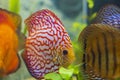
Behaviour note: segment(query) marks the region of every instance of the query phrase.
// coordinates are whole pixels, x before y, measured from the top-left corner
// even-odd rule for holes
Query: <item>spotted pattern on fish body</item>
[[[108,5],[106,5],[101,8],[98,13],[97,16],[93,22],[94,23],[99,23],[111,25],[116,28],[119,28],[120,30],[120,8],[117,6],[110,4]]]
[[[32,76],[38,79],[39,79],[43,78],[46,73],[53,72],[58,72],[59,67],[61,66],[66,67],[72,63],[74,59],[74,55],[70,38],[68,34],[63,26],[63,25],[59,19],[54,13],[49,10],[41,10],[34,13],[31,16],[25,20],[25,22],[28,27],[28,36],[26,42],[26,46],[25,51],[22,55],[23,58],[25,62],[28,69]]]
[[[79,37],[79,41],[81,46],[82,46],[83,52],[83,64],[84,62],[83,69],[84,73],[88,75],[88,79],[93,80],[115,80],[115,79],[120,77],[120,36],[119,38],[120,34],[120,31],[117,29],[111,26],[103,24],[93,24],[89,26],[84,29],[81,33]]]

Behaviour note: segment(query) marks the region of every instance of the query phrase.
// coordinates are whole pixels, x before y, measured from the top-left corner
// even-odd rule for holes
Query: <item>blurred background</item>
[[[71,38],[73,45],[73,46],[77,60],[76,59],[75,64],[79,64],[80,62],[80,55],[79,48],[77,43],[78,37],[80,33],[87,25],[91,23],[91,22],[95,17],[98,10],[104,5],[110,3],[114,4],[118,6],[120,6],[120,1],[118,0],[0,0],[0,8],[6,9],[13,12],[20,14],[22,18],[22,25],[21,32],[27,36],[27,32],[26,28],[24,24],[24,20],[33,13],[39,10],[44,9],[49,9],[55,13],[60,19],[63,23],[65,27]],[[19,69],[14,73],[7,76],[3,78],[0,78],[0,80],[35,80],[29,73],[27,70],[25,65],[22,59],[21,60],[21,64]],[[20,59],[21,57],[21,53],[24,51],[20,51],[19,53]]]

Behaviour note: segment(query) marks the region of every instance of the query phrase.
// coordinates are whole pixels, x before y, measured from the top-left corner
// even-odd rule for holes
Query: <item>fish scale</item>
[[[61,66],[66,67],[72,63],[74,59],[74,53],[72,47],[71,41],[69,36],[58,17],[52,12],[51,11],[46,9],[47,10],[41,10],[34,13],[29,17],[25,20],[25,22],[28,28],[28,36],[26,40],[26,44],[25,51],[22,55],[23,59],[25,62],[28,70],[31,74],[34,77],[38,79],[44,78],[44,75],[51,72],[58,72],[59,67]],[[67,50],[68,54],[66,55],[63,54],[64,50]],[[34,57],[34,61],[33,58],[28,58],[29,56]],[[32,65],[29,63],[33,62],[33,64]]]

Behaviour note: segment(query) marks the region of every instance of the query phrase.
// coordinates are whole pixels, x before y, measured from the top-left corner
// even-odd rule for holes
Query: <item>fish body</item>
[[[11,12],[7,11],[3,9],[0,9],[0,77],[2,77],[14,72],[18,69],[20,63],[19,58],[17,53],[18,49],[18,37],[16,31],[18,26],[19,26],[21,19],[22,18],[18,15]]]
[[[119,29],[120,29],[120,8],[118,6],[110,4],[103,6],[99,11],[97,14],[97,15],[94,21],[92,22],[95,23],[107,24]]]
[[[72,63],[74,59],[74,55],[70,38],[68,34],[63,26],[63,25],[57,16],[52,12],[50,10],[44,9],[45,10],[41,10],[34,13],[29,17],[25,20],[25,23],[28,28],[28,36],[26,40],[25,49],[24,53],[22,55],[23,59],[25,62],[28,69],[32,76],[38,79],[44,78],[44,75],[51,72],[58,72],[59,67],[61,66],[66,67]]]
[[[85,28],[81,33],[79,37],[79,39],[80,45],[83,51],[82,50],[83,54],[83,60],[82,58],[83,65],[84,63],[82,70],[83,68],[84,73],[88,75],[88,79],[93,80],[114,80],[118,78],[120,78],[120,36],[119,38],[120,34],[120,31],[117,29],[111,26],[104,24],[91,24],[91,25]]]

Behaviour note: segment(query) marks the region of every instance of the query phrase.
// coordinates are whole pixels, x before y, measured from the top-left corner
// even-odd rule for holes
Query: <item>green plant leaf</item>
[[[60,76],[61,75],[64,80],[70,80],[71,76],[72,77],[74,70],[75,69],[66,69],[62,67],[59,69]]]
[[[13,12],[18,13],[20,8],[20,1],[18,0],[9,0],[9,10]]]
[[[73,69],[73,73],[76,74],[78,74],[80,69],[80,67],[84,64],[80,63],[82,64],[72,65],[71,65],[67,68],[69,69]]]
[[[89,9],[90,8],[93,8],[94,6],[94,1],[92,0],[87,0],[88,4]]]
[[[49,73],[45,75],[45,80],[63,80],[61,76],[59,74],[55,73]]]

